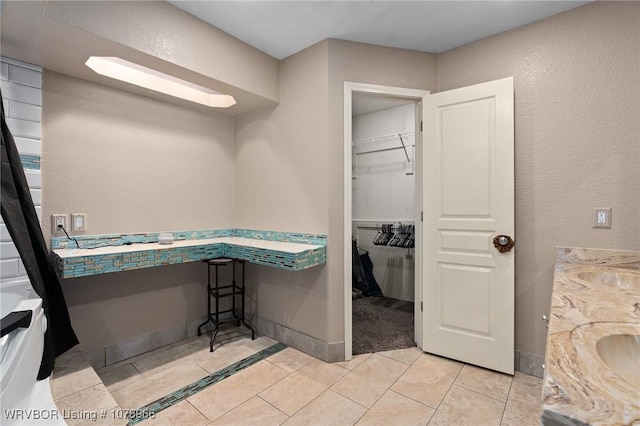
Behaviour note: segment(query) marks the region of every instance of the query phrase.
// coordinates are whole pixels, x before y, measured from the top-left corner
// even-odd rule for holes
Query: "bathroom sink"
[[[622,289],[633,289],[640,290],[640,273],[629,271],[620,272],[622,271],[601,270],[603,271],[588,271],[577,273],[578,278],[595,284],[613,287],[618,287]]]
[[[604,363],[621,379],[637,389],[640,389],[640,335],[624,334],[617,334],[604,337],[597,341],[596,346],[597,353]]]

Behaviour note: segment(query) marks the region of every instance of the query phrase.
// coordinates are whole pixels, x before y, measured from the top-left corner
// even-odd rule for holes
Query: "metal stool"
[[[201,336],[201,328],[209,322],[214,323],[215,329],[210,339],[210,352],[213,352],[213,343],[218,331],[220,325],[231,322],[236,322],[239,327],[241,323],[251,330],[253,341],[255,338],[255,329],[245,321],[245,287],[244,280],[245,272],[244,267],[245,261],[239,259],[217,258],[203,260],[207,265],[208,271],[207,294],[207,320],[198,327],[197,335]],[[219,286],[218,267],[232,264],[232,284]],[[219,309],[219,298],[231,297],[232,301],[232,308],[221,311]],[[242,281],[240,286],[236,281],[236,265],[242,264]],[[215,266],[215,287],[211,285],[211,266]],[[239,313],[236,310],[236,296],[241,296],[241,309]],[[219,315],[225,313],[231,313],[232,317],[225,320],[220,320]],[[215,312],[211,312],[211,297],[215,298]]]

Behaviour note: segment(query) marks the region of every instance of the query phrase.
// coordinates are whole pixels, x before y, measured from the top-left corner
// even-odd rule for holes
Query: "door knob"
[[[503,253],[511,251],[515,244],[515,240],[513,240],[510,236],[506,235],[499,235],[493,238],[493,242],[494,246],[499,252]]]

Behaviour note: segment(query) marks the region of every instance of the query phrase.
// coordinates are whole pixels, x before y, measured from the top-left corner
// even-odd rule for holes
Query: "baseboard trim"
[[[515,350],[515,369],[520,372],[542,378],[544,374],[544,356],[536,354]]]
[[[184,339],[190,337],[196,336],[199,325],[206,321],[206,317],[198,319],[150,333],[104,347],[84,350],[84,354],[92,367],[98,369]],[[255,326],[258,334],[271,338],[290,347],[297,349],[323,361],[328,362],[344,361],[344,342],[327,343],[282,325],[256,316],[247,319]],[[214,326],[210,323],[203,327],[202,332],[211,332]]]

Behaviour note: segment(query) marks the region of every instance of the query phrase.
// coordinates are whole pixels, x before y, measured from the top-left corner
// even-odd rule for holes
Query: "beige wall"
[[[640,250],[640,2],[596,2],[519,29],[514,30],[438,55],[438,92],[513,75],[515,84],[516,228],[517,251],[516,264],[516,349],[544,356],[546,332],[541,316],[548,313],[553,279],[554,247],[559,245],[617,249]],[[593,207],[612,207],[612,229],[592,229]]]
[[[190,110],[45,70],[43,76],[43,151],[42,155],[44,232],[46,240],[50,238],[49,218],[52,213],[87,213],[88,234],[223,228],[234,226],[235,202],[233,128],[232,120]],[[206,314],[203,299],[206,269],[198,263],[68,280],[63,281],[63,289],[69,303],[72,322],[84,348],[94,348],[198,318]]]
[[[290,273],[251,265],[252,303],[257,304],[257,312],[262,317],[329,343],[343,342],[344,338],[343,229],[343,82],[348,81],[434,90],[436,86],[435,69],[435,55],[336,40],[327,40],[282,61],[280,69],[280,105],[236,121],[236,225],[240,227],[328,233],[328,264],[303,272]]]
[[[333,336],[344,340],[344,243],[344,220],[343,216],[344,202],[344,81],[436,91],[436,56],[432,54],[409,50],[383,47],[339,40],[329,40],[329,172],[328,176],[329,186],[329,243],[328,247],[330,295],[328,314],[333,320],[332,327]]]
[[[282,61],[280,67],[280,103],[277,107],[264,110],[238,120],[235,124],[236,208],[236,226],[241,228],[264,229],[299,232],[328,233],[327,202],[328,197],[327,130],[328,126],[327,93],[327,42],[322,42]],[[247,270],[250,279],[247,284],[250,301],[249,309],[261,317],[324,341],[330,341],[329,320],[326,314],[327,294],[326,265],[299,272],[289,272],[250,264]]]

